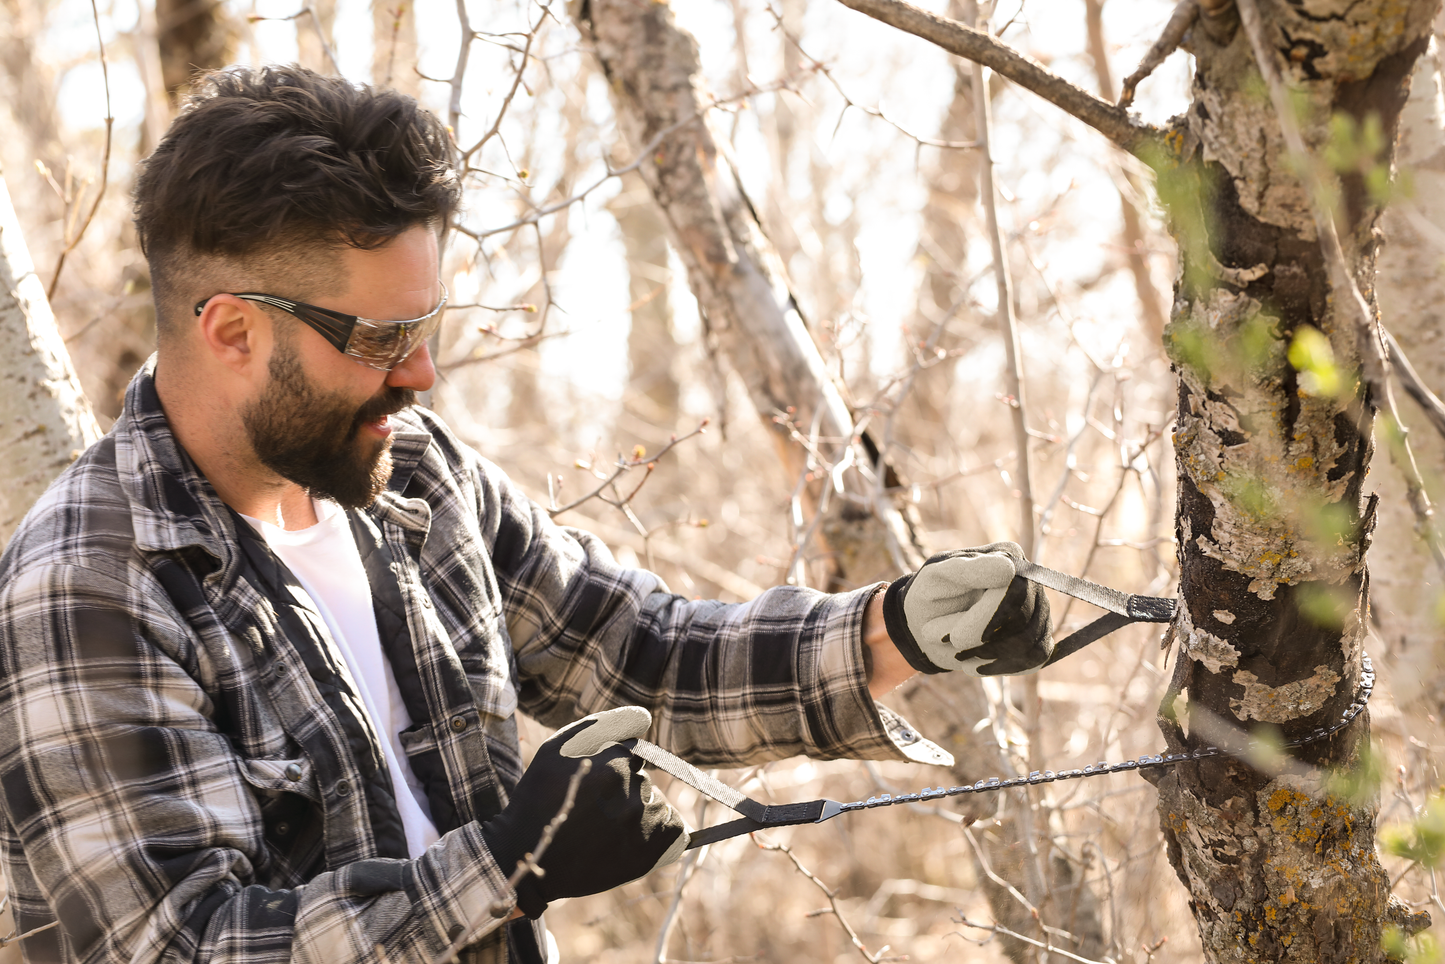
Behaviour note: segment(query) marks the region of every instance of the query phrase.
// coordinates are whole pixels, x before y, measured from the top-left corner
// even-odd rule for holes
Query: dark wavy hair
[[[460,185],[450,162],[450,140],[443,123],[409,97],[387,89],[370,88],[294,66],[233,68],[204,75],[156,150],[143,163],[135,188],[134,215],[141,245],[150,265],[161,341],[195,301],[235,284],[288,284],[283,294],[302,300],[337,284],[335,272],[326,272],[344,246],[374,249],[414,226],[443,224],[459,203]]]

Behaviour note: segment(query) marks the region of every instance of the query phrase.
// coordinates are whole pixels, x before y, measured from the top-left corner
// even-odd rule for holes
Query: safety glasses
[[[441,299],[433,311],[414,319],[391,321],[369,319],[261,293],[233,293],[231,296],[276,308],[291,314],[319,333],[339,351],[374,369],[388,372],[401,363],[438,330],[449,293],[443,284]],[[195,315],[201,315],[210,297],[195,304]]]

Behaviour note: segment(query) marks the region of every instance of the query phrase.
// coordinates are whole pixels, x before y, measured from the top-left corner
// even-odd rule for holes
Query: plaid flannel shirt
[[[391,487],[352,523],[374,540],[368,565],[383,639],[415,723],[401,738],[444,836],[416,860],[383,843],[396,821],[376,737],[322,621],[273,557],[272,568],[174,439],[154,389],[154,358],[130,385],[123,414],[109,434],[80,457],[34,507],[0,559],[0,845],[19,929],[60,924],[22,942],[29,961],[399,962],[430,959],[510,892],[479,831],[521,772],[515,711],[554,726],[611,706],[639,703],[655,713],[654,740],[699,764],[726,766],[790,756],[947,759],[867,695],[860,638],[862,612],[875,587],[837,596],[781,587],[739,606],[671,596],[655,574],[620,568],[596,538],[554,525],[546,513],[424,409],[396,415]],[[506,960],[505,928],[468,949],[466,961]]]

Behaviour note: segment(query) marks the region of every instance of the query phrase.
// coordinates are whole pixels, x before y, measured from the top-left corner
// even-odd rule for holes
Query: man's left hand
[[[933,555],[916,573],[897,580],[887,589],[882,610],[890,638],[912,667],[927,674],[959,670],[974,676],[1023,674],[1037,670],[1046,663],[1053,651],[1048,600],[1039,586],[1018,574],[1014,563],[1025,560],[1019,545],[1007,542]]]

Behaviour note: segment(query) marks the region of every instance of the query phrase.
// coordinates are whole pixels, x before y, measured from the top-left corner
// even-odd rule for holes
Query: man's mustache
[[[355,426],[376,421],[382,418],[402,411],[416,404],[416,391],[406,388],[390,387],[371,399],[359,409],[354,422]]]

